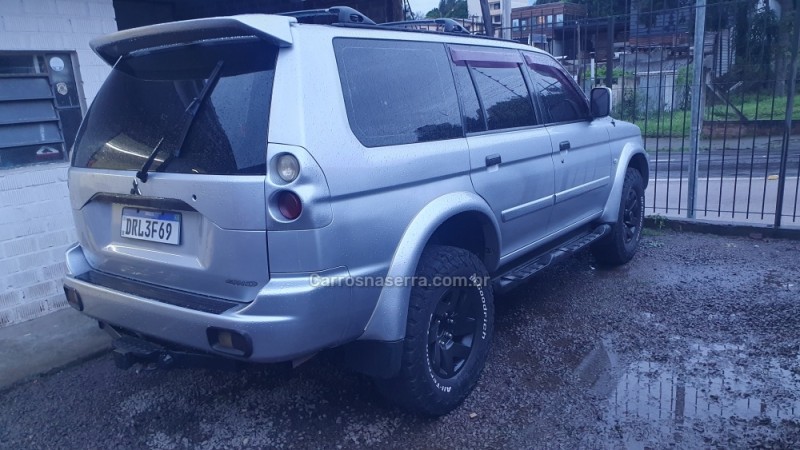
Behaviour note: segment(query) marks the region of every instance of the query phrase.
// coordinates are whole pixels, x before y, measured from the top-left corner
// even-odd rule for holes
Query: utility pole
[[[512,38],[511,25],[511,0],[501,0],[502,14],[502,35],[503,39],[509,40]]]
[[[704,39],[706,8],[706,0],[696,0],[694,40],[693,70],[691,122],[690,141],[689,173],[687,203],[687,218],[695,218],[696,213],[695,209],[697,193],[698,161],[698,153],[700,142],[704,104],[702,96],[703,92],[703,77]]]
[[[492,37],[494,36],[493,27],[489,6],[488,4],[488,0],[480,0],[480,4],[484,25],[484,30],[486,35]]]
[[[774,228],[780,228],[783,211],[784,192],[786,184],[789,142],[792,126],[794,101],[798,68],[798,53],[800,50],[800,4],[795,7],[794,33],[792,47],[792,52],[788,93],[783,139],[781,149],[781,158],[779,171],[778,188],[776,204],[776,212],[774,222]]]

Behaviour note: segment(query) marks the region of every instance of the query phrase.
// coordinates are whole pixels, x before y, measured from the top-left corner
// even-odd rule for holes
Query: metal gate
[[[800,122],[800,101],[796,96],[798,33],[794,23],[800,23],[791,1],[715,0],[676,0],[660,2],[595,2],[596,10],[570,8],[570,14],[548,17],[553,12],[544,5],[515,10],[512,20],[512,38],[552,51],[587,91],[596,84],[612,87],[615,117],[636,123],[641,128],[651,160],[651,182],[647,192],[648,214],[771,225],[777,227],[800,227],[798,192],[800,188]],[[769,6],[776,3],[789,5],[782,12]]]

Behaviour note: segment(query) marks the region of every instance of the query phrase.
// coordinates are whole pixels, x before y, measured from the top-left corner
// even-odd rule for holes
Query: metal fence
[[[800,99],[795,97],[798,53],[795,10],[781,13],[766,6],[770,3],[750,0],[717,0],[706,6],[703,0],[689,6],[654,10],[640,6],[648,2],[630,2],[623,8],[627,13],[598,17],[590,11],[572,15],[537,7],[513,12],[511,38],[546,50],[557,56],[585,90],[600,84],[612,88],[614,100],[614,117],[636,123],[642,130],[651,160],[651,183],[647,192],[648,214],[765,224],[777,227],[800,227],[800,179],[800,120]]]

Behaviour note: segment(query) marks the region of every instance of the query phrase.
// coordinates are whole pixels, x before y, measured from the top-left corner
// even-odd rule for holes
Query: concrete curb
[[[110,349],[112,339],[98,327],[97,322],[70,308],[68,308],[22,323],[0,328],[0,391],[4,391],[16,384],[35,376],[47,373],[74,363],[97,355]]]
[[[645,227],[653,229],[670,229],[676,231],[691,232],[711,234],[726,236],[741,236],[759,239],[764,238],[778,238],[785,239],[800,240],[800,228],[781,228],[777,229],[771,226],[757,225],[742,223],[723,223],[698,219],[681,219],[657,216],[645,217]]]

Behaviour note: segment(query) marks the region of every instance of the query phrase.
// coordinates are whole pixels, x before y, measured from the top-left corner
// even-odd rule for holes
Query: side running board
[[[509,290],[527,280],[536,273],[573,254],[606,235],[611,231],[611,226],[606,223],[585,234],[580,235],[530,259],[526,259],[516,266],[510,268],[493,279],[493,287],[495,292],[504,292]]]

